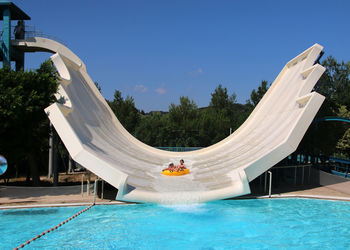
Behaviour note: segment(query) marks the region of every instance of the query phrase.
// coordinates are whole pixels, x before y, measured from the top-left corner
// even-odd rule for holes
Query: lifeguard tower
[[[24,33],[25,31],[24,24],[24,20],[32,20],[29,16],[12,2],[0,2],[0,19],[2,22],[2,30],[0,30],[0,59],[3,63],[3,66],[7,66],[11,67],[11,61],[14,61],[16,64],[16,70],[24,69],[24,52],[16,50],[11,44],[11,40],[16,40],[25,39]],[[12,26],[12,21],[17,21],[17,25],[13,27],[17,28],[16,37],[13,31]],[[17,32],[19,28],[21,31]]]

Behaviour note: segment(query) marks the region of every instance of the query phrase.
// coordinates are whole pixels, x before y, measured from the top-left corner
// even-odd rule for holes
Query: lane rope
[[[14,248],[14,250],[17,250],[24,247],[25,246],[29,244],[35,240],[38,239],[43,236],[57,229],[65,224],[75,218],[79,215],[88,210],[93,206],[96,204],[94,203],[88,207],[80,211],[74,215],[64,221],[49,229],[36,236],[22,244],[17,247]]]

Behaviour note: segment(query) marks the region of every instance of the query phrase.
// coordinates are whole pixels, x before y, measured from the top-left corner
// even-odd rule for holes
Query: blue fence
[[[349,178],[350,179],[349,169],[350,167],[350,160],[348,159],[343,159],[332,157],[330,157],[329,160],[329,165],[331,169],[332,174],[333,174],[347,178]]]
[[[204,148],[202,147],[156,147],[157,149],[166,150],[164,151],[180,152],[185,152],[197,150]]]
[[[286,165],[290,166],[293,165],[304,165],[308,164],[317,165],[322,165],[326,162],[328,161],[328,157],[321,156],[317,156],[306,154],[298,153],[294,153],[290,155],[277,164],[277,166],[281,166]]]

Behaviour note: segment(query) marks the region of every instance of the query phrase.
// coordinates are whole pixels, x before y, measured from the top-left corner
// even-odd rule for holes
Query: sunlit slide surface
[[[44,109],[70,154],[74,160],[118,189],[117,200],[141,202],[170,203],[195,203],[240,196],[250,193],[249,183],[261,174],[290,154],[295,151],[306,131],[324,100],[323,96],[311,90],[325,70],[323,66],[314,63],[323,48],[317,43],[287,63],[260,102],[242,126],[227,138],[207,148],[190,152],[169,152],[153,148],[139,141],[126,131],[115,116],[89,76],[83,62],[65,46],[55,41],[42,38],[32,38],[24,41],[14,41],[12,45],[25,51],[46,51],[54,53],[51,58],[60,76],[60,86],[57,95],[57,102]],[[171,162],[177,163],[183,158],[190,174],[175,177],[162,175],[161,171]]]

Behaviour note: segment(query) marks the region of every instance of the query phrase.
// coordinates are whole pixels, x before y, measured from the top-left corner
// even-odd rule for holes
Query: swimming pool
[[[95,206],[67,224],[33,242],[23,249],[55,249],[59,248],[66,249],[265,249],[278,249],[282,248],[295,249],[345,249],[350,247],[350,202],[304,199],[257,199],[255,200],[228,200],[202,204],[171,206],[164,206],[149,204]],[[85,207],[67,207],[63,208],[41,208],[17,210],[0,210],[0,232],[3,237],[0,244],[1,249],[13,248],[73,215]]]

